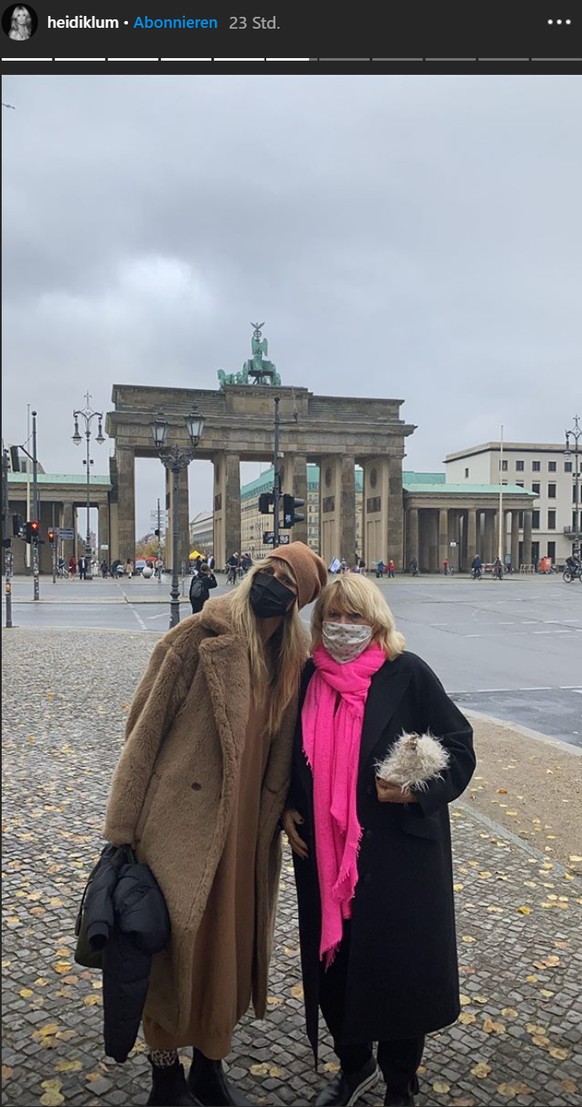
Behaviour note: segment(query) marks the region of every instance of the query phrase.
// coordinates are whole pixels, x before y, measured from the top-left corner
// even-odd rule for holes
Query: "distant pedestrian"
[[[481,579],[482,573],[482,560],[478,554],[476,554],[473,560],[471,565],[472,575],[473,579]]]
[[[213,555],[211,555],[208,559],[207,563],[209,568],[212,572],[214,572],[215,566],[215,559]]]
[[[382,559],[377,562],[376,573],[376,578],[381,578],[384,574],[385,569],[385,565]]]
[[[133,575],[134,571],[134,564],[132,558],[127,558],[125,565],[125,572],[129,579],[131,579]]]
[[[102,576],[104,579],[108,577],[109,570],[107,561],[104,558],[100,567]]]
[[[88,559],[82,555],[78,560],[78,565],[79,579],[83,580],[88,578],[86,576],[87,570],[87,565]]]
[[[442,563],[443,571],[444,575],[448,575],[449,569],[449,564],[448,559],[444,559]]]
[[[395,578],[395,562],[391,557],[388,562],[387,573],[388,577]]]
[[[414,576],[418,575],[418,562],[415,557],[410,560],[410,573]]]
[[[78,567],[77,561],[74,555],[71,555],[69,559],[68,564],[69,572],[71,576],[76,576]]]
[[[202,562],[198,572],[192,576],[189,593],[190,600],[193,614],[199,613],[208,599],[210,589],[217,588],[217,582],[214,574],[205,562]]]

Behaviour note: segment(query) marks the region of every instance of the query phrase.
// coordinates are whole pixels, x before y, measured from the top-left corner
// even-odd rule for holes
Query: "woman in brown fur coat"
[[[230,1052],[232,1031],[252,1000],[257,1017],[263,1017],[280,865],[279,821],[288,789],[300,675],[309,647],[297,612],[316,598],[328,577],[324,562],[300,541],[275,549],[230,595],[208,601],[201,613],[187,618],[160,639],[137,691],[128,718],[125,745],[113,779],[104,834],[113,844],[133,844],[141,861],[149,865],[165,896],[172,925],[169,947],[154,959],[144,1017],[144,1034],[150,1050],[154,1085],[147,1103],[159,1107],[200,1103],[215,1106],[248,1103],[225,1079],[221,1061]],[[194,1060],[187,1083],[176,1052],[184,1046],[194,1046]]]

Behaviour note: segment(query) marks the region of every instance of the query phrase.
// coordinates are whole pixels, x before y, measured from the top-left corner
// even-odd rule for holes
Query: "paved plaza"
[[[3,823],[4,937],[2,964],[4,976],[3,1103],[8,1107],[28,1107],[32,1104],[109,1105],[144,1104],[149,1090],[149,1069],[142,1040],[124,1066],[103,1057],[100,973],[79,968],[73,961],[75,915],[86,877],[102,845],[100,833],[109,781],[119,753],[129,703],[157,637],[135,630],[13,628],[3,632],[4,819]],[[580,792],[581,758],[577,750],[542,742],[519,732],[476,726],[479,764],[471,788],[452,810],[463,1014],[456,1025],[428,1038],[417,1106],[580,1105],[582,1093],[581,983],[582,862],[577,808],[567,806]],[[258,1105],[310,1104],[337,1066],[324,1034],[319,1072],[315,1074],[304,1031],[295,904],[290,855],[285,854],[267,1019],[260,1023],[247,1016],[236,1033],[229,1074]],[[383,1102],[378,1090],[360,1101],[369,1105]],[[549,812],[538,797],[549,796]]]

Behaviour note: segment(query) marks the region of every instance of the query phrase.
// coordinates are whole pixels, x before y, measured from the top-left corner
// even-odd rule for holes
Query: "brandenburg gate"
[[[320,466],[320,552],[328,564],[335,555],[352,563],[355,555],[355,465],[361,465],[364,476],[363,521],[364,557],[368,565],[385,556],[387,548],[402,565],[404,553],[402,473],[406,437],[416,429],[399,418],[402,400],[318,396],[303,387],[282,386],[272,363],[261,359],[268,346],[261,338],[260,325],[254,325],[253,358],[244,364],[242,373],[228,376],[219,371],[219,389],[183,389],[116,384],[111,392],[114,409],[106,417],[106,432],[115,442],[115,453],[111,461],[111,556],[134,557],[135,545],[135,458],[158,457],[150,425],[160,411],[170,424],[173,441],[188,447],[184,418],[194,409],[204,416],[204,429],[190,469],[195,470],[196,460],[210,460],[214,467],[213,509],[214,517],[214,551],[217,567],[223,567],[229,554],[241,549],[240,494],[240,462],[273,462],[275,396],[279,397],[281,489],[307,502],[307,464],[312,461]],[[172,512],[179,511],[180,561],[187,562],[189,550],[188,469],[182,471],[178,505],[171,502],[171,482],[166,471],[166,503],[170,533]],[[291,538],[307,541],[307,520],[294,525]]]

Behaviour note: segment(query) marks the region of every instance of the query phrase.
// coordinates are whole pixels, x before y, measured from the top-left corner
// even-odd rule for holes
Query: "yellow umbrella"
[[[189,559],[195,559],[199,557],[203,557],[203,556],[200,552],[195,549],[195,550],[190,553],[189,555]]]

